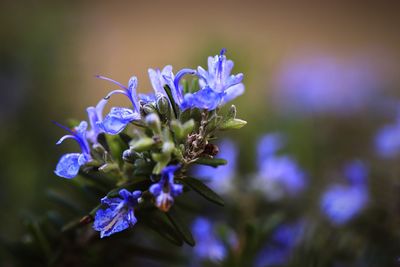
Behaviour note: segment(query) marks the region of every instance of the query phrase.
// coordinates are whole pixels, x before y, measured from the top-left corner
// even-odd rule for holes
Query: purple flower
[[[279,150],[283,148],[285,141],[285,139],[283,135],[278,133],[272,133],[263,136],[260,139],[257,146],[257,156],[258,166],[261,170],[264,160],[267,158],[274,156]]]
[[[307,55],[299,58],[290,59],[282,64],[282,69],[278,74],[276,80],[275,101],[280,109],[281,108],[286,112],[305,115],[309,115],[314,113],[323,114],[348,115],[362,110],[371,103],[376,94],[376,88],[379,88],[380,80],[374,67],[363,59],[338,59],[331,55]]]
[[[367,202],[368,197],[368,193],[364,188],[343,186],[344,185],[335,185],[331,186],[327,192],[325,192],[321,200],[321,207],[323,211],[326,215],[333,223],[337,225],[341,225],[351,220],[354,216],[358,215]]]
[[[61,177],[70,179],[74,177],[78,174],[80,167],[86,163],[91,160],[90,149],[86,138],[87,122],[83,120],[79,125],[72,130],[60,124],[56,123],[56,124],[70,133],[70,134],[62,137],[56,144],[58,145],[67,139],[74,139],[79,145],[81,149],[82,153],[69,153],[62,156],[58,163],[56,167],[55,174]]]
[[[397,119],[394,123],[386,125],[379,131],[375,137],[375,146],[376,150],[381,157],[390,158],[397,156],[400,152],[400,110]]]
[[[304,190],[307,184],[305,175],[296,162],[292,157],[285,155],[279,156],[275,154],[283,145],[283,137],[278,134],[268,134],[261,138],[258,147],[258,173],[253,183],[253,187],[263,192],[266,197],[272,200],[276,200],[280,199],[287,194],[290,196],[296,196]]]
[[[150,80],[153,88],[155,92],[155,97],[164,96],[168,98],[168,96],[163,86],[168,85],[171,91],[173,99],[178,106],[181,106],[183,101],[183,91],[182,87],[179,83],[183,76],[190,74],[192,75],[196,73],[196,71],[191,69],[183,69],[179,71],[175,77],[172,71],[172,66],[168,65],[161,70],[159,69],[149,69],[148,71]]]
[[[166,97],[168,97],[164,89],[164,86],[167,85],[174,91],[175,87],[173,83],[174,77],[174,75],[172,71],[172,66],[170,65],[166,65],[162,70],[158,69],[153,69],[149,68],[148,71],[150,81],[155,92],[156,97],[157,96],[162,95]],[[178,99],[176,98],[174,97],[174,99]]]
[[[170,209],[174,202],[174,197],[180,195],[183,191],[183,185],[177,184],[174,183],[174,173],[181,167],[178,165],[169,165],[162,170],[161,175],[160,181],[157,183],[152,185],[149,189],[150,193],[156,198],[156,206],[162,211],[166,212]]]
[[[156,101],[156,95],[152,93],[148,93],[150,94],[139,94],[139,102],[142,106],[143,105],[150,103],[155,103]]]
[[[196,74],[199,78],[200,90],[194,93],[188,93],[184,95],[183,103],[181,105],[181,109],[194,108],[213,110],[220,106],[225,104],[243,93],[245,88],[242,82],[243,78],[243,74],[231,75],[231,72],[234,64],[232,60],[227,60],[225,54],[226,50],[222,48],[220,55],[208,58],[208,71],[199,66]]]
[[[101,122],[96,122],[100,129],[109,134],[117,134],[121,132],[126,126],[126,125],[132,121],[140,119],[140,109],[136,93],[137,83],[137,79],[134,75],[130,79],[127,87],[118,82],[106,77],[101,76],[97,76],[98,78],[109,81],[119,86],[123,90],[115,90],[109,93],[104,99],[107,100],[114,94],[122,94],[126,96],[130,101],[132,103],[133,109],[130,109],[122,107],[113,107],[110,111]]]
[[[365,166],[361,161],[354,161],[346,166],[344,174],[351,184],[347,185],[333,184],[323,195],[320,204],[322,210],[329,219],[336,225],[340,225],[344,224],[360,213],[367,203],[368,199],[368,190],[366,184],[366,180],[368,172]]]
[[[216,262],[221,261],[226,257],[227,251],[222,241],[216,236],[214,228],[212,223],[208,220],[199,216],[192,225],[192,230],[194,237],[196,241],[196,245],[193,249],[196,257],[201,260],[208,260]]]
[[[283,225],[277,228],[274,232],[269,243],[260,251],[256,257],[254,267],[263,267],[283,265],[289,261],[291,254],[293,250],[299,243],[304,233],[304,222],[298,222],[296,223]]]
[[[238,153],[237,149],[233,141],[226,139],[218,144],[220,152],[218,156],[228,161],[226,165],[219,166],[216,168],[210,166],[200,165],[195,166],[193,170],[196,177],[201,177],[208,178],[207,184],[215,191],[221,194],[227,194],[232,190],[233,186],[233,178],[235,177],[237,157]]]
[[[104,197],[101,201],[102,204],[109,207],[106,209],[99,209],[96,213],[94,222],[93,227],[95,231],[100,231],[101,238],[109,236],[113,234],[124,230],[131,226],[136,224],[137,220],[134,214],[134,207],[138,205],[138,199],[141,195],[141,191],[136,191],[132,192],[132,193],[125,189],[119,190],[119,197],[113,198]]]
[[[99,123],[101,123],[103,119],[103,110],[106,104],[107,104],[107,100],[103,99],[101,99],[96,106],[97,107],[88,107],[87,110],[89,120],[91,128],[90,131],[87,131],[87,138],[93,143],[97,143],[97,136],[104,131],[99,127]]]
[[[359,185],[364,186],[366,182],[368,175],[368,169],[365,163],[359,160],[355,160],[346,164],[344,168],[343,172],[345,176],[352,185]]]

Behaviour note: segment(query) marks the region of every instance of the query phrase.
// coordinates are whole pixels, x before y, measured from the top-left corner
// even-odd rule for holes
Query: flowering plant
[[[223,199],[201,181],[188,175],[189,168],[194,164],[217,166],[227,164],[224,159],[216,158],[219,148],[213,143],[219,131],[242,128],[247,122],[236,118],[236,109],[233,104],[227,111],[221,107],[244,92],[243,74],[231,75],[233,61],[226,59],[224,48],[218,56],[208,58],[208,71],[201,67],[194,69],[183,69],[174,74],[170,65],[161,69],[149,69],[149,77],[155,93],[137,95],[138,79],[133,75],[126,86],[102,75],[97,77],[114,84],[119,88],[110,92],[94,106],[87,109],[90,130],[87,122],[83,121],[71,129],[55,123],[69,132],[56,143],[60,144],[67,139],[73,139],[80,145],[81,153],[66,153],[60,158],[54,173],[63,178],[72,179],[79,175],[94,187],[101,188],[102,195],[98,205],[77,222],[70,224],[68,229],[93,222],[93,229],[99,232],[102,238],[126,230],[142,220],[150,226],[155,223],[159,225],[169,221],[176,233],[173,241],[179,243],[183,241],[193,246],[195,242],[189,230],[183,224],[179,223],[173,210],[175,200],[189,190],[193,190],[214,203],[223,205]],[[115,93],[126,96],[130,100],[131,107],[112,107],[108,113],[103,117],[104,109]],[[192,81],[184,80],[188,76]]]

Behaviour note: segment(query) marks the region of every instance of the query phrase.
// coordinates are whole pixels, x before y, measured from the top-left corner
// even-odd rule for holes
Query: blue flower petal
[[[102,131],[102,129],[98,126],[98,122],[101,122],[103,117],[102,118],[103,110],[108,101],[105,99],[101,99],[96,106],[97,107],[92,107],[92,106],[87,108],[87,112],[89,120],[91,126],[91,130],[87,132],[87,138],[93,143],[97,143],[97,137]]]
[[[244,85],[242,83],[229,87],[227,90],[226,89],[222,98],[221,105],[223,105],[241,95],[244,93],[245,89]]]
[[[161,192],[162,191],[162,187],[161,185],[157,183],[158,184],[152,184],[154,185],[150,186],[149,190],[151,194],[155,195],[153,196],[158,196]]]
[[[181,194],[182,194],[183,190],[183,185],[179,184],[172,184],[171,187],[171,193],[173,196],[177,196]]]
[[[130,109],[119,107],[113,107],[110,112],[99,125],[106,133],[115,135],[116,134],[120,133],[125,128],[127,124],[134,120],[136,120],[140,119],[140,114]]]
[[[70,153],[62,156],[59,161],[56,167],[55,174],[61,177],[71,179],[69,178],[74,178],[78,173],[81,165],[82,165],[86,162],[82,162],[82,158],[81,158],[83,154],[79,153]]]
[[[96,212],[95,219],[93,226],[94,230],[102,232],[100,233],[101,238],[109,236],[113,234],[124,230],[128,228],[130,224],[131,219],[127,210],[125,209],[117,209],[109,208],[105,210],[100,209]]]
[[[184,98],[184,101],[181,107],[182,109],[193,108],[212,110],[216,109],[221,102],[222,98],[222,95],[213,91],[210,87],[206,87],[206,88],[200,90],[192,94],[186,94]]]

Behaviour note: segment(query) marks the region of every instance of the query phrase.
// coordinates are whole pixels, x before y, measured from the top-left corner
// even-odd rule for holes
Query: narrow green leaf
[[[221,206],[224,206],[224,202],[222,198],[216,193],[213,191],[202,182],[200,180],[190,177],[184,177],[186,178],[176,179],[178,180],[185,184],[208,200],[212,202]]]
[[[162,237],[173,244],[179,246],[183,246],[183,241],[180,234],[176,230],[166,219],[160,211],[156,210],[148,212],[149,211],[143,211],[137,210],[136,214],[138,218],[138,221],[143,223],[143,225],[149,228],[157,233]]]
[[[221,165],[226,165],[227,163],[228,162],[224,159],[218,158],[198,158],[194,163],[198,164],[211,166],[213,167],[217,167]]]
[[[195,242],[190,230],[189,229],[179,218],[174,208],[172,207],[166,214],[168,218],[172,224],[181,236],[184,241],[189,245],[193,247],[194,245],[195,247]]]

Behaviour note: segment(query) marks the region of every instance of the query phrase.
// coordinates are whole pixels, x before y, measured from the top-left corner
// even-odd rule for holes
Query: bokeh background
[[[112,88],[94,77],[97,73],[125,83],[132,74],[139,77],[139,91],[146,92],[151,90],[146,68],[164,66],[170,63],[177,70],[184,67],[206,66],[206,56],[218,54],[221,48],[227,48],[227,56],[235,61],[234,73],[243,72],[245,76],[246,93],[235,101],[239,111],[239,117],[248,121],[248,126],[230,136],[238,148],[237,177],[243,177],[240,183],[250,185],[250,174],[257,173],[257,142],[265,133],[278,132],[286,136],[285,152],[295,158],[308,177],[307,190],[293,202],[301,203],[299,216],[319,216],[319,199],[324,189],[331,183],[342,180],[340,173],[346,163],[356,159],[364,161],[371,173],[368,180],[369,202],[360,225],[367,225],[361,235],[369,235],[374,230],[387,232],[373,237],[388,254],[385,264],[396,266],[395,250],[399,249],[400,203],[399,159],[394,157],[382,159],[374,146],[375,136],[384,125],[396,122],[400,97],[400,35],[398,29],[400,24],[399,7],[395,2],[353,1],[310,2],[305,1],[90,1],[0,1],[0,89],[0,137],[1,159],[0,164],[1,240],[17,240],[24,231],[24,218],[43,213],[49,204],[47,188],[61,188],[68,182],[55,176],[53,171],[59,157],[67,148],[55,148],[55,143],[63,132],[52,124],[52,120],[65,123],[69,118],[85,118],[86,107],[93,105]],[[244,201],[241,210],[251,210],[240,218],[244,221],[266,217],[276,206],[284,213],[287,203],[280,206],[275,202],[263,210],[252,209],[246,206],[253,203]],[[340,228],[337,233],[345,235],[346,228]],[[368,244],[368,238],[354,239]]]

